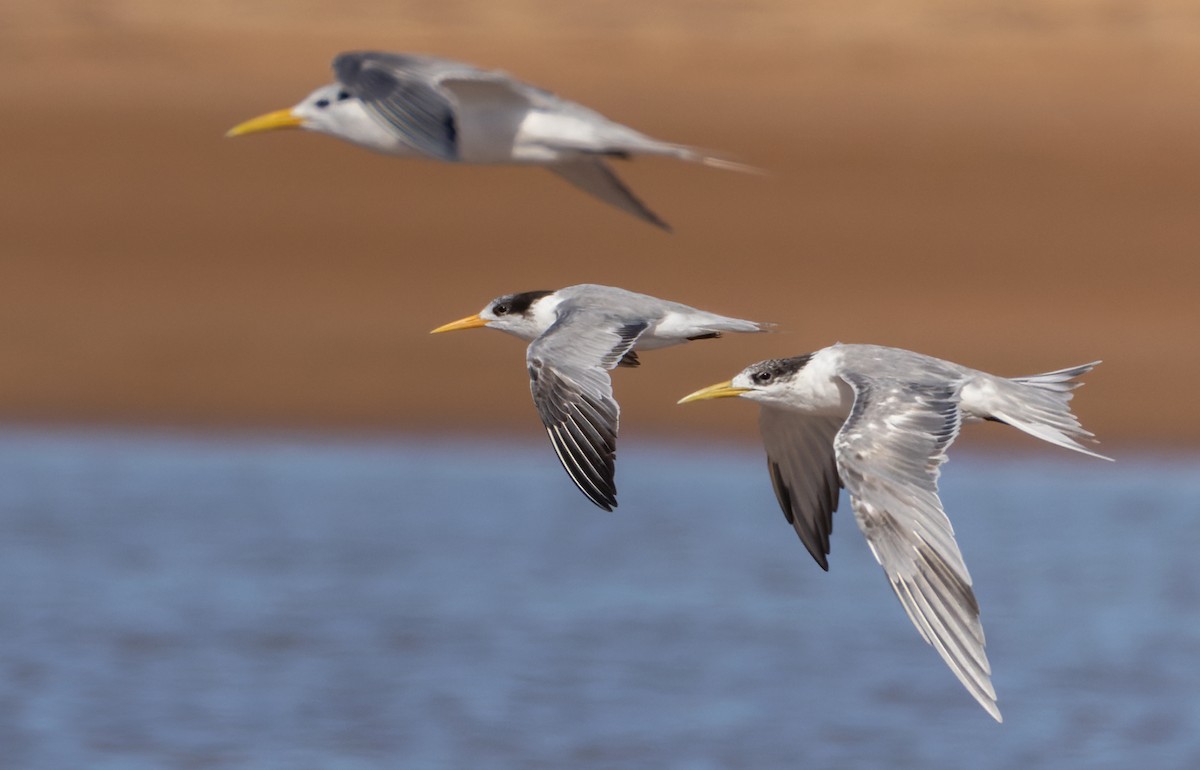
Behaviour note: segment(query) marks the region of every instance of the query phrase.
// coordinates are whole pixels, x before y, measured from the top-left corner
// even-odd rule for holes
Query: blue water
[[[844,507],[836,518],[830,574],[815,567],[777,509],[756,447],[683,448],[627,438],[619,456],[620,509],[610,515],[592,507],[568,482],[547,446],[478,441],[264,439],[9,430],[0,441],[0,769],[217,768],[356,770],[367,768],[719,768],[848,767],[975,768],[1200,768],[1200,458],[1123,457],[1115,465],[1043,451],[1003,459],[956,451],[943,476],[943,495],[977,585],[1004,722],[998,726],[975,704],[905,618]]]

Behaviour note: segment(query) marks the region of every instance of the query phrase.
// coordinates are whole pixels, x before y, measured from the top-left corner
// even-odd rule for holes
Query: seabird
[[[609,286],[583,284],[552,291],[535,291],[504,295],[491,300],[480,312],[434,329],[434,333],[487,326],[529,341],[526,358],[533,401],[561,463],[576,485],[596,505],[608,511],[617,506],[614,478],[619,408],[614,396],[609,371],[617,366],[639,366],[637,351],[655,349],[701,339],[717,338],[724,332],[761,332],[770,326],[766,324],[718,315],[677,303]]]
[[[300,128],[320,132],[384,154],[435,159],[445,162],[540,165],[602,201],[669,231],[670,227],[631,192],[605,161],[641,155],[664,156],[720,168],[758,172],[753,168],[689,146],[658,140],[609,119],[588,108],[518,80],[501,71],[486,70],[452,60],[420,55],[362,51],[339,54],[332,63],[336,82],[317,89],[294,107],[271,112],[234,126],[226,135],[235,136],[270,130]]]
[[[689,394],[678,402],[738,396],[760,403],[760,426],[775,494],[786,517],[817,564],[828,570],[829,536],[841,486],[848,490],[855,519],[911,621],[985,710],[1001,722],[972,582],[939,497],[937,480],[948,449],[963,424],[985,420],[1007,424],[1044,441],[1106,460],[1078,442],[1092,438],[1068,408],[1076,378],[1090,371],[1098,362],[1033,376],[1008,379],[907,350],[871,345],[835,345],[810,354],[752,364],[732,379]]]

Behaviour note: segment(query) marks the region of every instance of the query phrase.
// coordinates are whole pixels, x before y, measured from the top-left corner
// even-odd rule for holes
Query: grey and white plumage
[[[760,423],[772,483],[783,512],[818,565],[828,570],[829,538],[840,485],[848,490],[855,519],[911,621],[929,644],[933,645],[967,690],[997,721],[1001,721],[972,581],[939,498],[937,483],[947,451],[964,423],[988,420],[1008,424],[1047,442],[1107,460],[1078,442],[1091,437],[1068,408],[1077,379],[1100,362],[1029,377],[1008,379],[910,351],[882,346],[837,344],[811,354],[756,363],[729,380],[686,396],[681,402],[732,396],[746,397],[761,404]]]
[[[486,326],[500,330],[529,342],[526,355],[532,398],[560,462],[579,489],[596,505],[609,511],[616,507],[615,458],[620,409],[613,393],[609,371],[617,366],[639,366],[638,352],[719,336],[725,332],[760,332],[770,325],[715,314],[678,303],[609,286],[583,284],[552,291],[525,292],[497,297],[478,313],[440,327],[433,333]]]
[[[664,156],[721,168],[749,171],[757,170],[692,147],[658,140],[604,117],[597,112],[516,79],[506,73],[430,56],[363,51],[342,53],[333,60],[336,83],[318,88],[294,107],[272,112],[237,125],[227,133],[232,136],[284,128],[302,128],[323,133],[381,153],[463,163],[540,165],[601,200],[666,230],[671,228],[632,193],[607,164],[605,159],[647,155]]]

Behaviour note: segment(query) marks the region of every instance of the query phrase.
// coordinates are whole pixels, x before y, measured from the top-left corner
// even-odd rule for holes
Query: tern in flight
[[[673,302],[608,286],[585,284],[552,291],[535,291],[498,296],[478,313],[434,329],[432,333],[491,326],[529,342],[526,358],[534,404],[562,465],[579,489],[596,505],[608,511],[617,506],[614,478],[619,407],[614,397],[609,371],[617,366],[639,366],[637,352],[721,336],[722,332],[764,332],[771,325],[719,315]]]
[[[721,168],[761,173],[756,169],[689,146],[655,139],[609,119],[588,108],[518,80],[501,71],[484,70],[465,63],[427,56],[364,51],[343,53],[333,60],[335,83],[319,87],[297,105],[248,120],[227,131],[227,137],[294,127],[323,133],[384,154],[435,159],[445,162],[540,165],[600,200],[668,231],[670,227],[633,194],[605,161],[641,155],[664,156]]]
[[[692,393],[679,402],[738,396],[760,403],[760,426],[775,494],[784,514],[820,567],[828,570],[829,536],[841,486],[847,488],[856,521],[911,621],[985,710],[1001,722],[971,579],[938,494],[937,480],[948,449],[964,423],[986,420],[1006,424],[1053,444],[1107,460],[1078,442],[1091,437],[1068,408],[1076,378],[1090,371],[1098,362],[1033,376],[1008,379],[906,350],[870,345],[834,345],[810,354],[752,364],[730,380]]]

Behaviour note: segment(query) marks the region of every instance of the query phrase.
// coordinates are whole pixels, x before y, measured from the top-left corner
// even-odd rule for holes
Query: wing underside
[[[822,569],[828,570],[832,516],[837,507],[841,487],[833,446],[834,438],[845,419],[840,416],[816,416],[765,407],[761,411],[760,422],[772,485],[781,509],[806,548]]]

